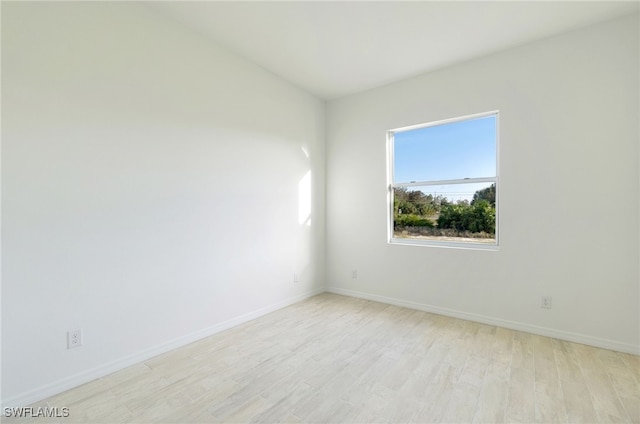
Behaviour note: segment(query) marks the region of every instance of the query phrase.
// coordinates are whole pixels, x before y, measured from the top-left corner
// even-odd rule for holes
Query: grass
[[[461,231],[453,229],[444,229],[425,227],[401,226],[397,226],[394,230],[394,237],[401,238],[413,238],[454,239],[464,238],[465,239],[477,239],[479,242],[487,240],[491,241],[495,241],[495,234],[483,232],[474,233],[469,231]]]

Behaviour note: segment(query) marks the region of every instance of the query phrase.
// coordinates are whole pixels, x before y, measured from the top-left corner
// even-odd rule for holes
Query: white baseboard
[[[320,288],[273,304],[217,324],[205,329],[191,333],[105,364],[32,390],[3,400],[2,407],[19,407],[28,405],[105,376],[172,350],[176,349],[204,338],[218,333],[288,306],[318,294],[325,292],[325,288]]]
[[[327,291],[332,293],[384,303],[461,319],[525,332],[578,343],[611,350],[638,355],[640,355],[640,346],[608,339],[600,338],[583,334],[542,327],[530,324],[513,321],[472,313],[455,310],[399,299],[362,292],[328,286]]]

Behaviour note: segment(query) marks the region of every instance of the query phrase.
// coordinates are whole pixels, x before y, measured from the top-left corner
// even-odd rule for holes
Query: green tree
[[[432,195],[427,195],[418,190],[408,190],[405,188],[394,188],[394,215],[408,214],[412,214],[424,216],[431,216],[438,212],[438,204]]]
[[[465,218],[464,218],[466,206],[447,203],[442,206],[437,222],[439,228],[448,229],[453,229],[457,230],[462,231],[466,229]]]
[[[495,183],[489,187],[475,192],[471,204],[473,206],[475,202],[482,200],[488,201],[490,205],[495,208],[496,191],[496,187]]]
[[[425,195],[422,191],[416,190],[409,190],[406,188],[394,188],[394,227],[432,227],[436,224],[429,217],[435,214],[437,209],[433,195]]]
[[[494,234],[495,232],[495,209],[487,200],[478,200],[469,208],[467,225],[470,232],[484,232]]]
[[[454,229],[460,231],[468,231],[474,233],[485,232],[491,234],[495,234],[495,209],[485,200],[479,200],[471,205],[460,202],[454,205],[449,204],[442,207],[437,223],[439,228],[448,229]]]

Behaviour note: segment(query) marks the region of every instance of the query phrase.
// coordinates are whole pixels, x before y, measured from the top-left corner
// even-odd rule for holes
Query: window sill
[[[392,245],[421,246],[429,247],[446,248],[470,250],[495,251],[499,250],[499,243],[465,242],[429,240],[424,240],[404,238],[391,238],[388,243]]]

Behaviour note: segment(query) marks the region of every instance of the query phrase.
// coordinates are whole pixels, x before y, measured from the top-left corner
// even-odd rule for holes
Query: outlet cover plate
[[[82,346],[83,342],[82,337],[82,329],[77,329],[75,330],[69,330],[67,334],[68,349],[76,348]]]

